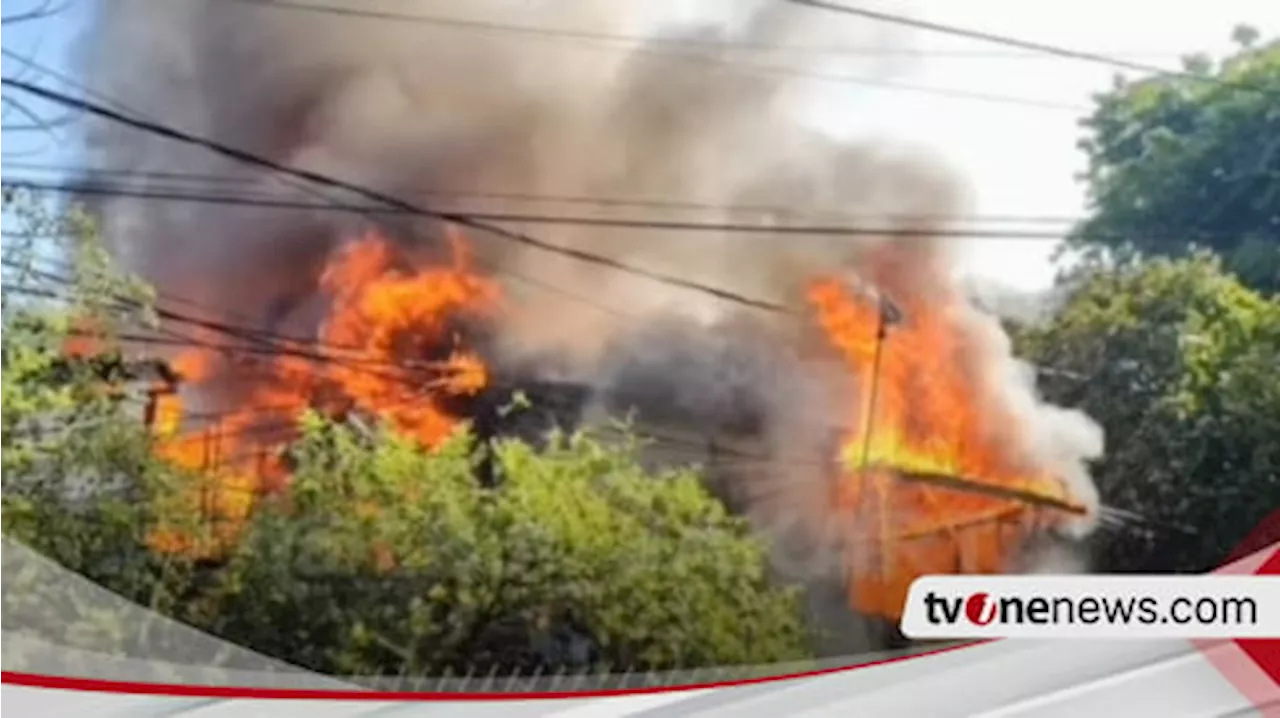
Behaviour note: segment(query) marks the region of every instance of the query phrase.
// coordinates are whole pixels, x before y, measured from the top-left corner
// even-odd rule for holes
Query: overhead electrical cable
[[[527,234],[510,230],[492,223],[477,220],[464,213],[433,210],[376,190],[318,172],[289,166],[247,151],[186,132],[165,124],[143,120],[101,105],[27,82],[5,78],[2,85],[20,89],[33,95],[174,141],[203,148],[220,155],[251,165],[335,189],[342,190],[404,212],[438,220],[479,231],[502,240],[532,248],[546,253],[560,255],[585,263],[603,267],[711,296],[721,300],[775,313],[790,314],[790,310],[777,303],[753,298],[734,292],[639,267],[611,258],[547,242]]]
[[[1074,60],[1082,61],[1111,67],[1167,76],[1202,79],[1193,74],[1097,53],[1013,37],[976,29],[964,28],[827,0],[782,0],[793,4],[923,30],[934,33],[963,38]]]
[[[408,21],[445,27],[504,32],[551,40],[575,39],[626,43],[632,51],[660,56],[667,59],[719,66],[759,74],[783,76],[832,83],[858,85],[877,89],[910,92],[960,99],[1022,106],[1041,109],[1077,112],[1086,112],[1089,108],[1071,103],[1035,98],[987,93],[956,88],[921,86],[867,77],[793,67],[757,65],[729,59],[722,55],[674,52],[672,45],[713,45],[718,52],[733,48],[733,42],[724,43],[673,38],[646,38],[585,31],[559,30],[464,19],[380,12],[296,2],[250,2],[234,0],[253,7],[312,12],[356,18]],[[599,49],[585,44],[587,49]]]
[[[799,45],[780,45],[773,43],[726,39],[702,39],[695,37],[650,36],[578,29],[504,23],[500,22],[395,11],[376,10],[297,0],[236,0],[252,7],[297,11],[360,20],[377,20],[536,36],[554,39],[568,39],[680,48],[691,47],[721,51],[738,49],[751,51],[827,55],[880,56],[889,55],[1000,58],[1036,58],[1042,54],[1032,51],[1015,52],[922,50],[890,47],[823,47]],[[1157,55],[1166,56],[1171,53],[1135,53],[1139,55]]]
[[[289,356],[321,362],[341,364],[351,367],[379,367],[407,372],[439,369],[444,366],[439,362],[410,360],[393,361],[368,356],[370,350],[366,347],[347,347],[322,341],[291,338],[185,314],[171,309],[156,307],[155,312],[161,319],[181,325],[187,325],[250,343],[246,345],[226,345],[192,339],[176,342],[217,352]],[[19,285],[5,284],[6,291],[53,299],[68,299],[65,295],[50,290]],[[140,335],[129,335],[128,341],[158,344],[174,344],[176,340]],[[110,296],[120,309],[135,309],[141,306],[127,297]],[[37,276],[56,284],[71,285],[72,280],[37,272]],[[3,266],[17,268],[15,264],[5,260]],[[355,353],[345,355],[332,353],[336,351]],[[387,374],[393,378],[400,378],[399,374]]]
[[[940,226],[950,224],[946,217],[924,218],[916,221],[937,223],[914,226],[901,224],[880,226],[847,224],[818,225],[806,224],[690,221],[542,213],[486,212],[450,210],[475,221],[505,225],[525,225],[529,224],[608,227],[617,229],[826,237],[872,237],[1061,241],[1066,237],[1066,230],[962,227]],[[73,195],[121,197],[149,200],[322,212],[351,212],[373,215],[417,215],[421,213],[396,207],[381,207],[375,205],[313,202],[268,196],[161,189],[135,188],[107,183],[48,182],[24,179],[0,180],[0,186]],[[1191,241],[1191,236],[1162,236],[1157,239]]]
[[[632,207],[636,208],[779,216],[822,217],[858,220],[877,219],[967,223],[985,222],[1019,224],[1073,224],[1082,221],[1084,217],[1053,215],[934,215],[924,213],[905,214],[848,212],[834,209],[799,209],[783,205],[700,202],[661,198],[554,194],[432,188],[417,191],[425,196],[464,200],[492,200],[550,204],[566,204],[596,207]],[[246,178],[228,175],[89,167],[21,162],[5,162],[6,167],[30,172],[77,176],[82,181],[104,178],[111,180],[136,180],[135,184],[143,189],[220,188],[244,186]],[[277,199],[280,195],[262,193],[264,199]]]

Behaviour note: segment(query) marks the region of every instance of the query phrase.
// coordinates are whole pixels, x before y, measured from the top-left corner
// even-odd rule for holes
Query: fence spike
[[[525,689],[529,692],[535,692],[539,690],[539,680],[545,668],[545,664],[540,661],[535,666],[535,670],[529,675],[527,688]]]
[[[475,667],[475,663],[469,663],[466,674],[462,677],[461,682],[458,688],[459,692],[464,692],[474,673]]]
[[[564,664],[560,664],[557,668],[555,673],[553,674],[552,679],[549,685],[549,690],[553,691],[558,687],[563,676],[565,668]]]
[[[492,690],[493,684],[499,669],[499,663],[494,662],[484,682],[482,692],[488,692]]]

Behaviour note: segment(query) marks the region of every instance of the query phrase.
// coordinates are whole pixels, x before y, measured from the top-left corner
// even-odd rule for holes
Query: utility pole
[[[872,364],[867,382],[867,398],[859,463],[857,470],[861,484],[852,519],[858,521],[860,512],[866,504],[867,486],[867,471],[870,465],[870,455],[874,432],[875,412],[878,401],[879,385],[884,345],[891,327],[900,323],[904,317],[898,306],[880,291],[863,286],[859,288],[861,293],[877,303],[877,311]],[[878,552],[870,552],[869,556],[876,554],[882,576],[887,565],[888,524],[877,511],[877,529],[864,535],[868,538],[878,534],[880,539]],[[853,577],[845,563],[844,581],[846,588],[852,588]],[[852,535],[859,541],[863,541],[863,531],[853,531]]]
[[[870,455],[873,436],[884,345],[888,335],[889,327],[898,323],[902,318],[901,312],[888,298],[877,292],[876,297],[878,307],[875,340],[872,365],[868,385],[868,399],[859,471],[864,493],[867,487],[865,482],[870,478],[867,473],[870,463]],[[881,503],[875,512],[875,525],[878,538],[879,551],[875,552],[882,578],[887,577],[890,524],[884,510],[889,498],[881,492],[882,486],[877,486],[877,493]]]
[[[872,364],[869,381],[869,394],[860,463],[860,471],[865,471],[869,466],[871,442],[873,437],[874,417],[877,402],[883,347],[888,334],[889,327],[900,322],[902,318],[900,310],[889,300],[881,295],[877,295],[878,313]]]

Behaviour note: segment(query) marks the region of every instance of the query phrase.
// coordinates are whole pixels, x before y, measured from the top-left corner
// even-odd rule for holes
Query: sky
[[[5,25],[3,29],[3,47],[5,54],[2,59],[3,76],[7,78],[19,77],[30,82],[48,82],[50,78],[42,77],[13,58],[11,54],[32,59],[41,64],[69,75],[73,73],[68,51],[86,23],[90,6],[88,0],[65,0],[65,9],[51,17]],[[53,163],[68,158],[73,144],[50,142],[47,138],[5,133],[5,161],[18,154],[21,161]],[[11,0],[1,14],[7,18],[41,7],[45,0]],[[17,118],[11,115],[5,118],[7,122],[18,122]],[[40,157],[26,153],[40,151]],[[56,89],[66,90],[65,85]]]
[[[911,145],[939,157],[967,182],[973,215],[1076,217],[1086,212],[1084,189],[1075,178],[1085,160],[1076,145],[1082,134],[1078,124],[1094,93],[1109,87],[1116,68],[1073,60],[1037,55],[990,44],[888,26],[870,34],[868,21],[831,14],[829,31],[854,43],[869,38],[896,48],[891,56],[849,61],[831,75],[864,76],[934,91],[875,88],[848,82],[816,80],[813,122],[834,131]],[[1190,52],[1226,53],[1231,50],[1230,32],[1240,22],[1257,27],[1265,38],[1280,36],[1280,0],[1215,0],[1211,2],[1156,2],[1152,0],[963,0],[848,0],[863,7],[1176,69],[1179,57]],[[1050,285],[1055,270],[1049,259],[1056,242],[1042,239],[986,239],[969,244],[963,256],[963,270],[1019,290],[1033,291]],[[53,18],[4,28],[3,46],[7,51],[25,55],[67,74],[73,72],[68,54],[88,12],[89,0],[69,0],[69,9]],[[66,165],[74,162],[74,144],[67,135],[52,143],[28,137],[4,137],[6,160]],[[35,4],[34,0],[12,0],[4,15]],[[1000,225],[1004,229],[1055,230],[1064,226]],[[22,66],[5,56],[3,74],[12,77]],[[13,157],[17,150],[39,151],[39,155]],[[957,97],[968,92],[985,98]]]
[[[1010,215],[1081,216],[1086,210],[1084,188],[1074,178],[1084,167],[1084,157],[1075,144],[1082,136],[1079,111],[959,99],[910,92],[880,91],[874,101],[857,103],[859,126],[902,141],[915,142],[939,154],[966,179],[973,197],[975,215]],[[1197,52],[1223,54],[1232,51],[1231,32],[1238,23],[1253,25],[1267,38],[1280,36],[1280,3],[1275,0],[1215,0],[1211,2],[1155,2],[1151,0],[962,0],[912,0],[857,4],[913,17],[1177,69],[1181,55]],[[1042,56],[1001,56],[949,55],[943,53],[1017,52],[988,44],[918,32],[909,35],[908,45],[926,54],[900,78],[914,85],[947,88],[1088,107],[1094,93],[1109,88],[1116,68]],[[966,267],[975,274],[990,277],[1017,289],[1032,290],[1051,284],[1054,270],[1048,259],[1056,242],[1019,239],[983,240],[968,253]],[[843,113],[839,103],[830,110],[838,119]]]

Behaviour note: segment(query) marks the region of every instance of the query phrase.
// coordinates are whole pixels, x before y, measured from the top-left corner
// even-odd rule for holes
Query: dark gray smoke
[[[761,64],[721,56],[704,45],[669,47],[671,39],[790,45],[821,44],[834,34],[827,19],[777,3],[510,2],[332,2],[327,6],[435,17],[445,24],[339,16],[245,0],[113,0],[102,3],[83,48],[85,78],[94,89],[139,113],[295,167],[317,170],[428,206],[459,206],[459,195],[486,195],[484,210],[548,210],[547,204],[494,199],[493,194],[676,200],[722,207],[745,204],[786,207],[794,212],[902,215],[955,208],[959,188],[935,166],[877,148],[839,143],[807,128],[797,115],[809,86],[791,74],[739,69]],[[331,244],[355,234],[370,218],[351,213],[303,212],[116,199],[102,207],[106,236],[164,289],[271,323],[285,322],[290,308],[304,302]],[[721,301],[489,237],[473,236],[487,266],[501,269],[521,298],[506,335],[514,350],[533,351],[552,346],[591,358],[628,316],[676,305],[690,312],[715,316],[728,306]],[[567,226],[523,228],[545,239],[766,299],[793,301],[797,286],[818,267],[831,272],[852,266],[857,244],[846,239],[612,230]],[[235,178],[231,191],[282,193],[311,200],[273,174],[105,122],[90,130],[87,147],[93,164],[143,172],[176,172]],[[452,22],[586,30],[653,40],[626,44],[525,35]],[[403,232],[422,242],[439,232],[430,222],[398,219]],[[710,210],[691,219],[743,219],[743,214]],[[745,219],[767,224],[778,218],[756,212]],[[368,202],[312,188],[340,202]],[[600,207],[574,205],[573,213],[603,213]]]
[[[104,0],[83,44],[82,75],[93,90],[136,113],[296,167],[328,174],[430,207],[518,212],[776,223],[790,213],[812,219],[856,215],[863,226],[920,227],[919,217],[964,214],[963,187],[933,161],[901,150],[834,139],[809,127],[803,117],[819,86],[805,80],[804,71],[830,69],[830,55],[766,57],[708,46],[709,42],[813,47],[887,40],[883,30],[772,1],[655,3],[638,0],[326,0],[326,7],[422,16],[432,21],[362,18],[245,0]],[[761,458],[723,461],[725,492],[759,523],[826,571],[831,444],[857,400],[858,386],[814,349],[810,329],[790,316],[768,316],[713,297],[471,232],[481,266],[502,278],[512,299],[497,333],[499,355],[515,364],[550,360],[564,376],[612,388],[596,410],[640,405],[644,420],[675,432],[714,426]],[[323,312],[315,292],[319,270],[335,246],[374,225],[408,245],[430,248],[443,236],[438,224],[420,217],[159,202],[116,197],[95,205],[109,244],[167,294],[189,298],[218,316],[278,331],[313,331]],[[955,302],[948,245],[925,236],[906,239],[651,231],[534,225],[517,228],[551,242],[799,309],[805,283],[817,275],[866,276],[918,302]],[[1086,501],[1093,496],[1084,462],[1101,451],[1101,434],[1087,418],[1041,404],[995,320],[958,305],[968,331],[961,361],[988,398],[1016,418],[1018,446],[1036,463],[1066,476]],[[354,203],[368,201],[299,183],[131,130],[100,122],[86,134],[89,163],[114,170],[218,176],[221,191]],[[695,203],[710,208],[697,212],[576,203],[576,197]],[[631,36],[631,42],[584,37],[581,32]],[[509,28],[559,28],[570,36]]]

